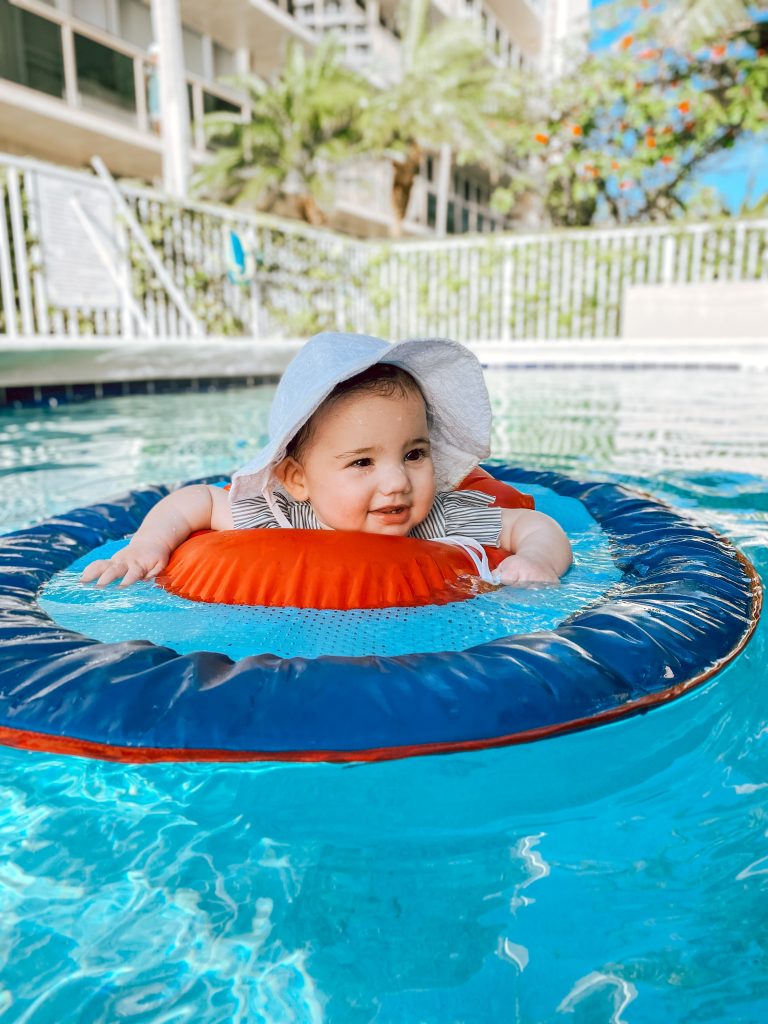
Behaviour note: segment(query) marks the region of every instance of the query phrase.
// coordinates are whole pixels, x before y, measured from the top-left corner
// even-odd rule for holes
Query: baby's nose
[[[380,488],[383,494],[389,495],[395,493],[403,494],[409,492],[411,488],[410,481],[406,468],[402,465],[392,465],[383,467],[382,475],[380,479]]]

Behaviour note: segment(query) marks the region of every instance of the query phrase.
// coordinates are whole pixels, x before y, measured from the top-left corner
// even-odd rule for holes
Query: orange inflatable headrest
[[[226,604],[325,609],[365,609],[440,604],[472,597],[484,586],[475,577],[476,569],[463,550],[447,543],[358,532],[282,529],[260,529],[207,532],[193,535],[175,551],[159,583],[174,594],[194,600]],[[476,469],[460,486],[497,494],[495,504],[510,507],[533,507],[532,499]],[[486,548],[491,568],[495,568],[508,553],[494,548]]]
[[[445,603],[474,596],[481,585],[472,576],[476,570],[462,549],[444,543],[358,532],[308,530],[258,529],[211,532],[195,535],[177,549],[159,583],[180,597],[218,603],[325,609],[365,609]],[[498,549],[488,549],[492,568],[507,555]]]

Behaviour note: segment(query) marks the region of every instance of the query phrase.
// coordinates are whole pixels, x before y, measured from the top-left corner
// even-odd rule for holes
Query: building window
[[[211,93],[203,90],[203,113],[208,114],[218,112],[241,113],[240,106]]]
[[[114,31],[116,27],[110,24],[108,5],[104,0],[72,0],[72,13],[74,17],[89,24],[107,31]]]
[[[461,214],[461,229],[462,233],[466,233],[470,230],[469,226],[470,212],[467,207],[463,207]]]
[[[478,232],[483,232],[484,228],[484,218],[482,214],[478,214],[477,219],[477,228]]]
[[[113,115],[121,112],[133,118],[136,111],[136,103],[133,70],[133,59],[83,35],[75,34],[74,42],[78,89],[83,106],[93,110],[107,112]]]
[[[431,182],[433,181],[434,171],[434,164],[433,157],[429,154],[426,158],[425,171],[427,180]]]
[[[64,72],[60,30],[56,24],[10,4],[7,0],[0,0],[0,77],[56,97],[64,97]]]
[[[456,233],[456,219],[455,215],[456,211],[454,201],[449,201],[447,205],[447,216],[446,229],[448,234],[452,234]]]
[[[464,183],[463,194],[465,200],[468,201],[470,200],[471,196],[470,197],[471,186],[469,181],[465,179]]]
[[[119,0],[119,31],[122,38],[136,46],[144,50],[148,49],[153,40],[153,36],[150,9],[138,0]]]
[[[430,228],[435,228],[436,224],[437,204],[437,200],[435,194],[431,192],[427,192],[427,223]]]
[[[227,48],[214,41],[213,44],[213,64],[214,76],[217,78],[231,76],[236,73],[235,54]]]
[[[203,40],[201,35],[182,25],[182,39],[185,69],[190,72],[201,76],[205,76],[205,63],[203,51]]]

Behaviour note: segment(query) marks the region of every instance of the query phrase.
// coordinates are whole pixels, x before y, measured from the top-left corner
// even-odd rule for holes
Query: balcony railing
[[[101,30],[48,7],[38,0],[0,0],[0,77],[62,100],[70,107],[93,112],[148,133],[159,130],[157,70],[146,52]],[[217,110],[245,111],[243,100],[235,91],[195,75],[186,74],[194,147],[202,150],[206,146],[202,122],[204,114]]]

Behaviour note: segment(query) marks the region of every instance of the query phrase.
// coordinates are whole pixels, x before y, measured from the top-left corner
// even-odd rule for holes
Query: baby
[[[571,564],[571,545],[560,527],[551,518],[527,508],[509,509],[491,508],[492,496],[454,488],[490,451],[491,408],[479,361],[462,344],[440,339],[413,339],[394,344],[364,335],[325,333],[313,337],[292,361],[279,383],[270,414],[269,441],[253,461],[234,474],[231,491],[208,485],[187,485],[164,498],[150,511],[128,545],[110,559],[94,561],[85,569],[81,581],[104,585],[121,578],[121,587],[161,574],[176,547],[195,531],[264,528],[332,529],[484,544],[512,552],[497,568],[494,579],[504,584],[555,583]]]

